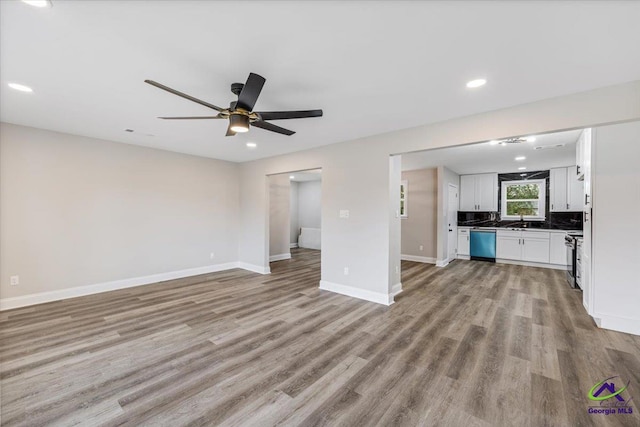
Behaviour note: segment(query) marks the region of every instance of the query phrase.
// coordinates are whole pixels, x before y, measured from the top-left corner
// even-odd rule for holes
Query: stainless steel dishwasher
[[[471,260],[475,260],[495,262],[496,256],[496,234],[495,230],[488,230],[472,229],[470,235],[470,256]]]

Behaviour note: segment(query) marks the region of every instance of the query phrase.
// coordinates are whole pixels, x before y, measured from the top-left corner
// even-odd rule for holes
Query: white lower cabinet
[[[550,255],[549,236],[547,232],[545,239],[537,236],[525,236],[522,241],[523,255],[523,259],[524,261],[540,263],[549,263]],[[538,235],[543,233],[534,233]],[[527,232],[523,232],[525,235]]]
[[[565,245],[565,239],[566,233],[562,232],[550,232],[549,249],[549,263],[557,265],[567,265],[567,249]]]
[[[508,260],[533,262],[538,263],[549,263],[550,249],[549,243],[550,237],[550,232],[526,231],[516,231],[510,230],[504,231],[498,230],[496,238],[496,258]]]
[[[497,231],[496,242],[496,258],[511,260],[522,260],[522,252],[520,232],[508,231]]]
[[[458,255],[466,256],[470,256],[470,229],[458,229]]]

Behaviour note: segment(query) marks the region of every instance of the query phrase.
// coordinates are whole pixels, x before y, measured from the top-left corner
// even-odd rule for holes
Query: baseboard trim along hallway
[[[285,253],[281,254],[273,255],[269,257],[269,261],[272,262],[284,260],[291,259],[291,254],[289,253]]]
[[[432,264],[436,264],[436,259],[433,257],[429,257],[410,255],[402,254],[401,256],[401,260],[404,261],[409,261],[423,263]]]

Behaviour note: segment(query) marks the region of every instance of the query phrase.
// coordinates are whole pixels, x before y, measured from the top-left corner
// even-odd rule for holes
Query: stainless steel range
[[[581,242],[583,235],[583,231],[578,231],[574,232],[568,232],[565,238],[565,245],[567,248],[567,279],[571,287],[576,289],[580,289],[581,278],[580,277],[580,270],[579,266],[580,260],[579,242]]]

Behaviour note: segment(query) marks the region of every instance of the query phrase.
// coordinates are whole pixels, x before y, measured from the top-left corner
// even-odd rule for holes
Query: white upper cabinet
[[[568,168],[555,168],[550,170],[550,205],[549,207],[551,212],[556,212],[568,210],[567,194],[568,190],[567,178],[568,172]]]
[[[567,195],[568,211],[582,211],[584,207],[585,193],[584,189],[586,184],[583,180],[579,180],[577,176],[577,166],[573,166],[566,169],[568,172]]]
[[[572,166],[567,168],[555,168],[550,170],[550,212],[582,211],[584,204],[584,182],[577,179],[577,166]]]
[[[481,211],[494,212],[498,210],[498,182],[497,173],[490,173],[488,174],[464,175],[460,176],[460,211]]]
[[[591,146],[591,130],[592,129],[588,128],[583,130],[577,142],[576,151],[576,175],[579,180],[584,180],[586,174],[590,168]],[[589,194],[589,189],[587,189],[587,194]]]

